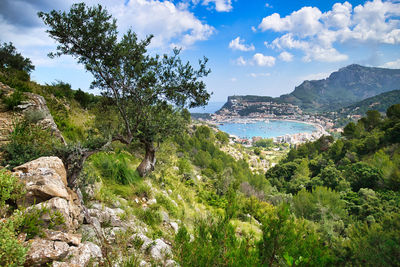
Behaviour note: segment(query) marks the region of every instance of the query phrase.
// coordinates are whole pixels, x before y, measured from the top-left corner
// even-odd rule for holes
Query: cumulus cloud
[[[187,48],[199,41],[207,40],[215,31],[213,27],[201,21],[184,5],[175,4],[171,1],[145,0],[132,0],[128,1],[120,0],[109,1],[105,0],[85,0],[86,5],[92,5],[101,4],[106,7],[111,14],[116,18],[120,32],[123,33],[131,27],[141,39],[150,34],[155,34],[150,47],[161,49],[165,49],[174,46]],[[38,65],[47,65],[49,61],[43,60],[49,51],[53,51],[55,47],[54,41],[47,36],[45,25],[37,16],[37,11],[43,11],[47,12],[53,9],[60,10],[67,10],[76,1],[70,0],[39,0],[35,1],[27,0],[4,0],[0,2],[0,40],[3,42],[13,42],[16,47],[26,56],[32,58],[34,64]],[[21,10],[24,10],[23,16],[21,16]]]
[[[400,69],[400,58],[394,61],[387,62],[384,64],[379,67],[387,68],[396,69]]]
[[[312,60],[333,62],[347,60],[348,56],[341,53],[335,48],[335,44],[342,44],[355,42],[359,43],[390,44],[400,44],[400,3],[380,0],[366,1],[365,4],[354,7],[348,2],[334,4],[331,10],[323,13],[317,7],[304,7],[282,18],[277,12],[262,19],[258,27],[262,31],[271,31],[283,33],[283,35],[272,41],[268,46],[279,50],[290,49],[296,49],[304,52],[303,61],[312,61]]]
[[[255,53],[252,58],[248,59],[243,58],[242,56],[238,58],[234,61],[235,64],[239,66],[252,66],[271,67],[275,65],[276,58],[272,56],[270,56],[264,55],[260,53]]]
[[[233,7],[232,6],[232,1],[230,0],[204,0],[203,3],[203,5],[209,5],[211,2],[215,6],[215,10],[219,12],[227,12],[231,11]]]
[[[285,51],[281,53],[280,52],[279,58],[284,61],[287,62],[289,62],[293,60],[293,55],[290,53]]]
[[[253,57],[253,60],[256,65],[261,66],[266,66],[271,67],[275,65],[275,57],[269,56],[264,55],[260,53],[256,53]]]
[[[237,37],[229,43],[229,48],[234,49],[232,50],[249,51],[254,51],[255,49],[254,45],[253,44],[249,45],[245,45],[244,42],[244,40],[241,40],[240,37]]]

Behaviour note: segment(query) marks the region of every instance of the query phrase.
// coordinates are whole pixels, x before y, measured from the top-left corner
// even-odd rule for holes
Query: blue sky
[[[151,53],[169,53],[174,46],[182,47],[181,57],[195,64],[200,57],[207,56],[212,73],[205,80],[209,91],[214,92],[211,101],[224,101],[228,95],[251,94],[277,96],[290,92],[304,80],[325,78],[333,71],[350,64],[355,63],[370,66],[400,68],[400,1],[298,1],[260,0],[184,0],[165,1],[145,0],[86,0],[87,5],[100,4],[106,7],[118,21],[120,32],[124,32],[131,27],[141,37],[151,34],[155,35],[151,48]],[[49,11],[53,9],[67,10],[74,1],[66,0],[0,0],[0,41],[11,42],[26,56],[32,59],[37,68],[32,74],[32,78],[41,83],[51,83],[58,79],[72,84],[73,88],[80,88],[87,91],[92,78],[73,58],[65,56],[57,59],[51,59],[46,56],[48,52],[54,51],[56,44],[45,33],[46,28],[36,16],[37,11]]]

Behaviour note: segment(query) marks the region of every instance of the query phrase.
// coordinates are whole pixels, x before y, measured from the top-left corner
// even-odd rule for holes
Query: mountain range
[[[352,64],[330,74],[329,78],[318,80],[305,81],[294,89],[290,94],[286,94],[276,98],[264,96],[238,96],[228,97],[228,102],[220,109],[232,109],[232,100],[237,99],[234,102],[243,100],[258,103],[267,102],[282,105],[287,105],[289,104],[297,106],[303,111],[308,112],[318,112],[335,111],[341,108],[346,107],[368,98],[387,92],[400,89],[400,69],[391,69],[372,67],[367,67],[355,64]],[[399,98],[397,102],[400,102]]]

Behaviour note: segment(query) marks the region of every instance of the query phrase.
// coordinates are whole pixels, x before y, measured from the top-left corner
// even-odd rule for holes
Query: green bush
[[[182,266],[260,266],[254,245],[251,241],[250,237],[239,238],[236,236],[235,229],[229,221],[229,219],[224,218],[220,218],[215,220],[211,219],[205,220],[199,220],[196,224],[196,228],[194,234],[194,240],[191,241],[190,235],[185,227],[181,226],[176,236],[174,248],[177,262]]]
[[[15,123],[14,128],[9,138],[11,141],[0,148],[5,152],[3,163],[5,165],[9,165],[9,169],[24,163],[43,156],[51,156],[56,155],[57,151],[62,145],[61,141],[57,137],[53,135],[49,129],[43,129],[39,126],[25,121],[19,121]]]
[[[20,182],[18,178],[13,175],[8,171],[4,169],[0,169],[0,218],[2,217],[3,209],[5,208],[6,202],[15,202],[17,199],[21,197],[24,192],[24,187],[22,183]]]
[[[16,107],[21,104],[22,101],[26,99],[26,98],[22,92],[18,90],[16,90],[9,96],[3,96],[3,102],[5,103],[7,110],[12,110]]]
[[[0,220],[0,266],[11,266],[9,267],[23,266],[28,248],[24,246],[22,242],[18,240],[17,235],[18,222],[11,219],[7,219],[5,220]]]

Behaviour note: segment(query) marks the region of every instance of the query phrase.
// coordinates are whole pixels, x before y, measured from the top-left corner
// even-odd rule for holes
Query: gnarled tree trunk
[[[137,168],[137,170],[140,176],[143,177],[147,175],[149,173],[154,170],[156,161],[155,155],[156,151],[152,143],[146,143],[145,146],[145,157]]]

